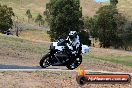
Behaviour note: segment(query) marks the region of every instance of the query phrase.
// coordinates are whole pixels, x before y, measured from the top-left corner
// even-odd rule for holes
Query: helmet
[[[70,31],[69,36],[70,40],[74,40],[77,36],[77,32],[75,31]]]

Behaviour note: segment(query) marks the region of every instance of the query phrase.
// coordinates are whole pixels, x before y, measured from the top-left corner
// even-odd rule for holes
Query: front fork
[[[54,61],[53,57],[54,59],[53,55],[54,55],[52,51],[50,51],[49,53],[48,51],[49,57],[49,61],[52,65],[54,62]]]
[[[55,55],[56,51],[52,51],[52,49],[49,53],[50,55],[49,60],[50,58],[50,63],[53,64],[58,60],[54,59],[56,58]]]

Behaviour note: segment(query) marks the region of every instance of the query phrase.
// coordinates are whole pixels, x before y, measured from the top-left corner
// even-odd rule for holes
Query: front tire
[[[45,68],[49,66],[50,65],[49,58],[49,56],[51,55],[47,54],[45,55],[44,55],[40,61],[40,66],[43,68]]]
[[[70,70],[72,70],[78,67],[82,62],[82,56],[81,55],[74,60],[76,61],[71,62],[67,65],[65,66]]]

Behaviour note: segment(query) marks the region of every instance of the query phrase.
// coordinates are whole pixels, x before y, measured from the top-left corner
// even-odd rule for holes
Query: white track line
[[[0,69],[0,72],[7,71],[18,71],[25,72],[38,71],[52,71],[57,72],[55,71],[60,72],[76,72],[78,70],[70,70],[56,69]],[[88,70],[84,70],[88,73],[101,73],[114,74],[130,74],[132,77],[132,73],[121,72],[117,72],[103,71],[98,71]]]
[[[132,73],[122,72],[116,72],[104,71],[98,71],[86,70],[86,72],[93,73],[102,73],[115,74],[130,74],[132,77]]]

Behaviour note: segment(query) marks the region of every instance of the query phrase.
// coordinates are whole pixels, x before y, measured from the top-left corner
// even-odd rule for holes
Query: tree
[[[116,6],[118,4],[118,0],[110,0],[110,4],[114,6]]]
[[[90,18],[91,17],[85,17],[83,18],[84,24],[84,29],[88,30],[86,31],[89,32],[90,36],[93,36],[91,37],[97,39],[98,37],[98,28],[96,27],[98,27],[97,23],[97,19],[96,15]]]
[[[80,6],[80,1],[78,0],[50,0],[50,1],[46,6],[46,11],[44,12],[48,20],[50,27],[50,31],[48,33],[50,34],[51,40],[52,41],[53,41],[59,37],[63,37],[65,38],[69,32],[69,31],[74,30],[78,32],[82,29],[83,25],[83,22],[81,18],[82,18],[82,10]]]
[[[118,38],[117,34],[117,30],[118,30],[116,21],[117,20],[113,17],[118,14],[118,12],[115,6],[111,5],[106,5],[108,6],[104,6],[100,8],[97,12],[97,24],[99,29],[98,30],[100,43],[101,47],[105,47],[103,48],[107,47],[107,48],[113,45],[115,45],[115,44],[117,40],[115,39],[118,39],[117,36]]]
[[[121,30],[120,35],[120,37],[122,41],[123,46],[121,47],[124,48],[126,50],[132,50],[131,47],[132,49],[132,22],[127,21],[124,26],[125,27]]]
[[[50,24],[50,10],[49,12],[50,8],[49,5],[50,7],[50,3],[47,3],[46,6],[47,10],[46,8],[46,11],[43,12],[43,15],[45,16],[45,20],[49,26]]]
[[[10,27],[11,29],[13,24],[12,17],[13,15],[14,17],[14,13],[12,8],[8,7],[5,5],[1,6],[3,5],[0,5],[0,32],[3,33],[9,29]]]
[[[32,19],[32,15],[30,11],[30,10],[29,8],[26,12],[26,16],[28,17],[28,22],[29,24],[29,20]]]
[[[42,15],[40,14],[38,14],[35,20],[35,22],[39,24],[39,26],[44,25],[44,21]]]
[[[126,50],[127,48],[132,46],[131,38],[132,32],[131,23],[128,23],[126,18],[120,13],[119,14],[115,4],[111,4],[110,5],[104,6],[100,8],[97,12],[97,20],[96,22],[98,23],[96,23],[98,27],[97,26],[98,30],[98,35],[99,33],[98,37],[100,41],[100,46],[105,48],[105,47],[109,48],[107,47],[113,46],[115,48],[124,48]],[[113,1],[113,3],[114,3],[114,0]],[[115,2],[117,3],[116,0]]]
[[[80,40],[82,44],[85,44],[90,46],[91,44],[91,40],[89,40],[89,32],[85,31],[86,30],[82,30],[79,32],[80,38]]]
[[[93,47],[94,45],[94,44],[98,38],[98,29],[96,23],[96,16],[92,17],[91,17],[85,16],[87,17],[83,17],[84,27],[84,28],[86,31],[84,32],[87,32],[87,36],[89,40],[89,38],[90,35],[93,42]],[[92,44],[90,42],[88,39],[89,42],[88,44]],[[86,39],[86,38],[87,37],[83,38]],[[84,34],[85,34],[86,33],[84,33]],[[83,35],[83,34],[82,33],[82,35]]]

